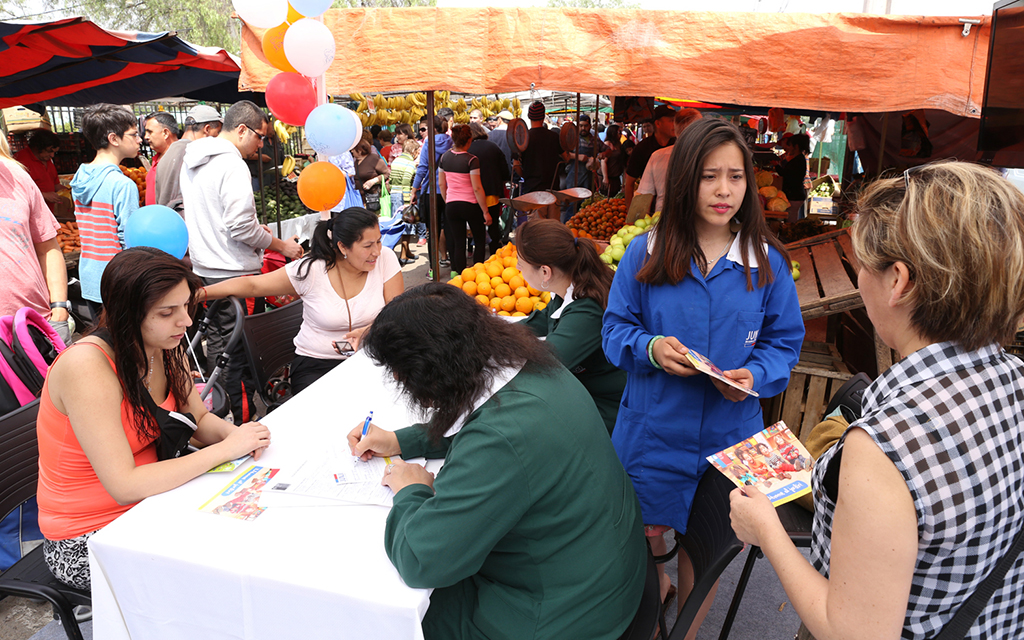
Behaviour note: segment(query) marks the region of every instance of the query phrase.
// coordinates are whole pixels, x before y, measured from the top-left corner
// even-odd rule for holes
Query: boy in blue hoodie
[[[122,106],[100,103],[85,109],[81,129],[83,135],[97,151],[95,159],[79,168],[70,184],[75,203],[75,214],[79,229],[82,247],[79,270],[83,298],[87,301],[96,320],[101,309],[100,282],[107,263],[124,248],[124,229],[129,216],[139,207],[139,193],[136,184],[120,171],[120,161],[138,156],[140,139],[136,117]]]

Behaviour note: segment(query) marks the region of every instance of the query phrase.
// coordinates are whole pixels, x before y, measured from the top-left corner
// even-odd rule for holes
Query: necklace
[[[147,377],[145,383],[147,390],[151,392],[151,381],[153,370],[154,357],[155,356],[151,355],[149,361],[149,369]]]
[[[736,234],[730,234],[730,237],[725,246],[722,252],[713,260],[707,263],[703,274],[706,275],[710,272],[713,267],[720,259],[726,255],[734,240]]]

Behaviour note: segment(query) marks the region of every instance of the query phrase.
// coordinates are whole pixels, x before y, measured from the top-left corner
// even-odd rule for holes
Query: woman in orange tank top
[[[40,529],[44,536],[44,557],[56,577],[73,586],[86,589],[90,587],[86,539],[146,497],[172,489],[222,463],[252,453],[256,459],[270,443],[270,430],[257,422],[236,427],[206,410],[196,391],[185,359],[184,333],[190,322],[201,281],[179,260],[157,249],[141,247],[121,252],[106,266],[100,289],[105,303],[99,330],[70,347],[50,367],[42,393],[37,424],[40,469],[38,491]],[[161,434],[155,405],[164,410],[192,414],[196,428],[193,439],[203,447],[193,454],[158,462],[155,443]]]

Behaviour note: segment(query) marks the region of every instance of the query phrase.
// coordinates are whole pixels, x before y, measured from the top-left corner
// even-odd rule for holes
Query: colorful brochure
[[[739,487],[755,485],[777,506],[793,500],[810,492],[811,476],[813,461],[807,450],[781,420],[750,438],[708,457],[708,461]]]
[[[694,368],[714,378],[721,380],[730,386],[740,390],[754,397],[759,397],[758,393],[739,384],[733,380],[725,376],[722,370],[714,364],[706,357],[689,348],[686,356]]]
[[[259,507],[259,499],[266,484],[278,473],[279,469],[268,468],[253,466],[243,472],[236,477],[223,489],[200,507],[200,511],[216,514],[246,521],[251,521],[258,517],[267,507]]]

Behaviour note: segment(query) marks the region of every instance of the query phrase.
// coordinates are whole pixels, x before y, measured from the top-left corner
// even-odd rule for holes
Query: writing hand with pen
[[[401,454],[401,448],[395,433],[378,427],[370,422],[372,414],[363,423],[353,428],[347,436],[352,455],[366,462],[373,457],[392,457],[392,462],[388,467],[382,479],[382,484],[389,487],[397,494],[405,487],[414,484],[423,484],[433,489],[434,475],[420,465],[406,463],[398,458]]]

